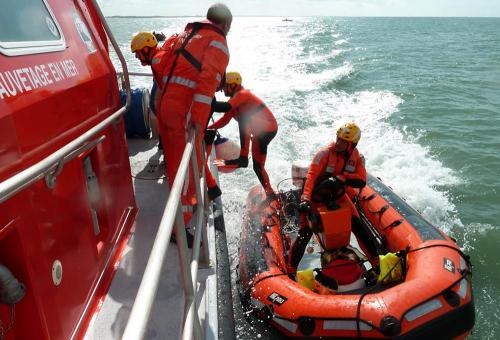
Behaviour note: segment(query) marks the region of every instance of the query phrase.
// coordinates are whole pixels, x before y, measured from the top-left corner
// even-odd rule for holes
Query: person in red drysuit
[[[232,15],[229,9],[225,5],[218,3],[208,9],[206,20],[189,23],[183,32],[169,38],[161,48],[147,44],[140,48],[141,44],[135,42],[136,38],[140,42],[141,38],[138,33],[131,43],[131,48],[143,65],[151,65],[154,77],[160,89],[159,101],[156,106],[159,123],[160,137],[162,141],[167,174],[170,187],[172,187],[186,145],[190,127],[194,127],[196,139],[195,147],[198,157],[198,169],[201,170],[201,142],[204,136],[204,128],[207,124],[210,113],[212,100],[216,90],[221,84],[229,58],[226,36],[230,29],[232,21]],[[188,222],[196,201],[196,190],[194,186],[193,175],[200,175],[191,173],[186,178],[181,198],[184,212],[188,212],[185,216],[185,222]],[[207,176],[207,184],[209,188],[217,185],[205,164]]]
[[[268,197],[274,197],[274,191],[270,183],[269,177],[265,169],[265,165],[268,145],[277,134],[278,126],[275,117],[263,101],[250,91],[242,86],[241,75],[237,72],[228,72],[226,75],[226,81],[224,87],[224,94],[229,97],[227,112],[214,123],[207,127],[210,129],[219,129],[223,127],[233,118],[238,121],[240,136],[240,141],[241,149],[239,158],[225,161],[225,165],[237,167],[248,167],[249,142],[252,141],[252,148],[253,168]]]
[[[340,127],[337,131],[337,137],[335,142],[319,150],[314,157],[309,169],[301,198],[301,202],[299,206],[300,215],[299,230],[298,234],[289,252],[289,272],[294,273],[303,255],[305,249],[313,233],[309,226],[307,218],[307,213],[311,211],[313,214],[318,215],[314,198],[315,194],[324,195],[325,190],[335,196],[344,186],[348,186],[356,188],[363,188],[366,184],[367,177],[363,159],[356,148],[361,136],[361,132],[358,126],[354,123],[349,123]]]

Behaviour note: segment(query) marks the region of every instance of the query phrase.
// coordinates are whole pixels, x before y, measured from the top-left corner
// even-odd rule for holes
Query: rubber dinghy
[[[298,206],[301,189],[281,191],[276,199],[267,202],[261,188],[253,188],[247,199],[247,213],[243,222],[239,258],[238,285],[243,306],[289,337],[376,338],[414,339],[425,338],[439,339],[464,338],[471,332],[475,319],[471,280],[471,267],[468,257],[460,249],[454,240],[433,226],[377,178],[369,175],[367,186],[361,190],[349,188],[333,203],[319,207],[321,222],[313,240],[319,246],[309,247],[299,267],[303,266],[304,259],[321,258],[314,271],[310,270],[287,273],[286,261],[291,242],[298,228]],[[347,257],[334,259],[339,253]],[[329,260],[324,258],[326,253],[330,256]]]

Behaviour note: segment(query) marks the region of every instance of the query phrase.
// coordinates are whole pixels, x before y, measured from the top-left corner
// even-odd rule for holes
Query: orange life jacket
[[[191,113],[193,121],[204,124],[209,117],[212,99],[216,90],[220,85],[224,77],[226,67],[229,61],[229,53],[225,36],[223,32],[209,21],[189,23],[181,34],[171,36],[160,49],[165,52],[158,64],[158,75],[161,71],[162,97],[171,86],[180,87],[192,92],[193,96],[193,102],[191,108]]]
[[[319,183],[323,179],[330,177],[340,175],[344,176],[347,182],[350,180],[359,180],[366,183],[366,171],[363,160],[357,149],[353,150],[350,156],[346,159],[339,154],[335,152],[335,143],[331,143],[328,147],[322,148],[315,156],[309,168],[306,181],[301,199],[309,200],[311,199],[311,195],[316,183]]]

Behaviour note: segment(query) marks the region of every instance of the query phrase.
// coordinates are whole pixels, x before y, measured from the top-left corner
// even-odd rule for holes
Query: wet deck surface
[[[167,182],[163,175],[163,158],[157,148],[155,140],[128,139],[130,160],[137,205],[139,209],[139,213],[111,286],[99,312],[89,328],[86,339],[121,339],[142,278],[163,212],[167,199],[168,187]],[[165,265],[163,269],[155,302],[146,334],[146,339],[179,339],[184,307],[184,298],[176,246],[175,243],[169,243]],[[206,287],[215,287],[215,277],[213,269],[201,269],[198,275],[198,286],[197,299],[200,305],[199,314],[201,319],[205,319],[207,290],[212,292],[209,299],[211,303],[209,309],[213,308],[213,294],[216,290]],[[212,321],[206,324],[208,331],[207,338],[213,338],[217,333],[217,324]],[[209,229],[209,239],[214,232]],[[216,249],[211,249],[212,256]]]

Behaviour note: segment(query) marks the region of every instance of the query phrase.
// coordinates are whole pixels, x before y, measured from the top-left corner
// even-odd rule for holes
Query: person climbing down
[[[225,161],[225,166],[243,167],[247,167],[250,141],[252,141],[252,148],[253,168],[268,197],[274,197],[274,191],[270,183],[269,177],[265,169],[265,165],[267,153],[267,148],[269,144],[277,134],[278,126],[275,118],[270,109],[265,105],[263,101],[250,91],[242,86],[242,80],[241,75],[237,72],[228,72],[226,75],[226,81],[224,87],[224,93],[226,97],[230,97],[225,114],[207,128],[210,129],[219,129],[227,125],[232,117],[238,122],[240,135],[240,141],[241,149],[239,158]]]
[[[363,159],[356,148],[361,136],[361,131],[355,123],[347,123],[337,130],[336,142],[330,144],[317,152],[309,168],[299,207],[300,215],[298,234],[290,249],[288,261],[289,265],[288,273],[295,273],[304,253],[306,247],[313,233],[312,229],[319,221],[317,207],[318,203],[325,200],[340,198],[343,194],[345,186],[357,188],[363,188],[366,184],[366,172]],[[311,228],[308,221],[311,220]]]
[[[209,129],[208,124],[213,115],[214,112],[224,112],[229,111],[231,107],[228,103],[224,102],[218,102],[215,97],[212,99],[211,108],[209,118],[206,125],[205,130],[204,140],[206,148],[205,167],[205,174],[207,186],[207,193],[210,200],[214,200],[222,195],[222,192],[219,187],[214,177],[211,172],[208,164],[213,145],[217,138],[221,137],[217,130]],[[220,86],[216,91],[222,91],[226,79],[222,79]]]

